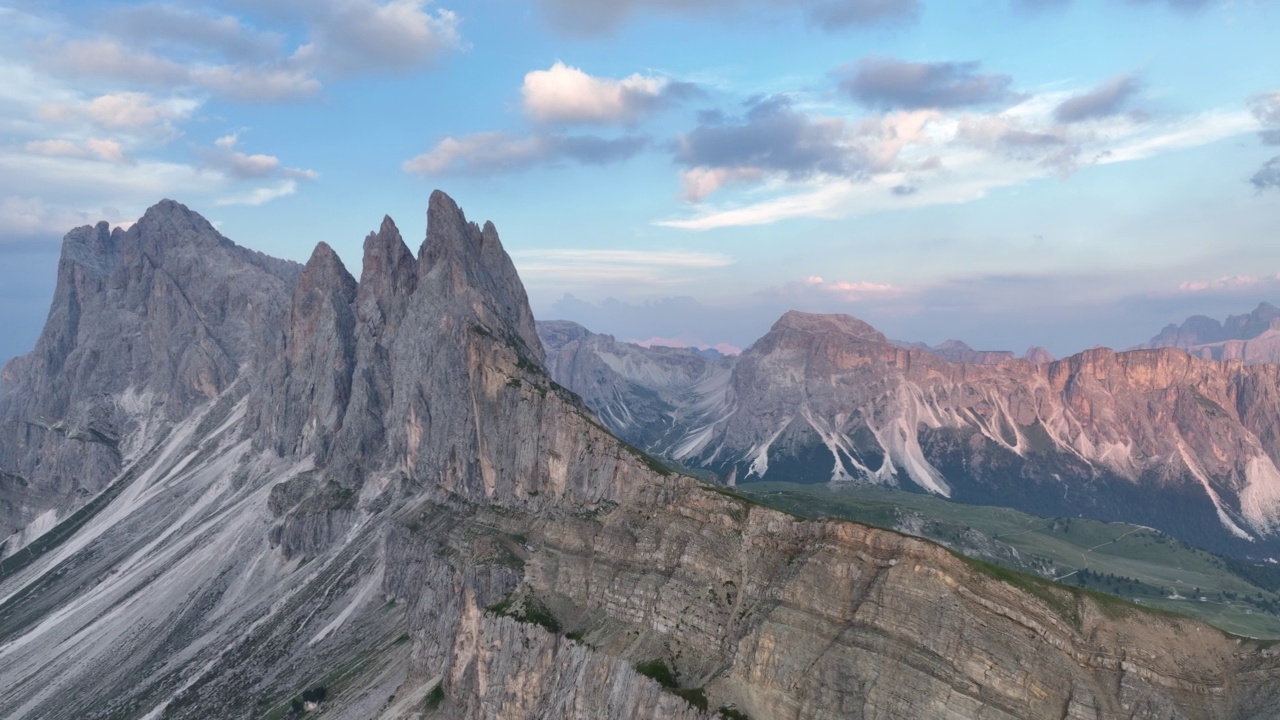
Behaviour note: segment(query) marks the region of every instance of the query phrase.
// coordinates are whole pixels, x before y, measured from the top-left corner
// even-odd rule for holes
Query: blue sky
[[[1126,347],[1191,314],[1224,315],[1280,298],[1280,65],[1276,52],[1280,7],[1268,0],[617,0],[303,0],[129,3],[0,1],[0,359],[33,345],[51,294],[60,237],[71,227],[103,219],[125,226],[163,196],[186,202],[240,244],[301,262],[319,240],[330,242],[358,275],[361,241],[389,213],[415,248],[423,236],[426,197],[437,186],[452,194],[474,220],[493,219],[525,280],[538,318],[570,318],[623,339],[749,345],[787,308],[855,314],[897,338],[935,343],[954,336],[984,348],[1022,350],[1035,343],[1061,355],[1097,344]]]

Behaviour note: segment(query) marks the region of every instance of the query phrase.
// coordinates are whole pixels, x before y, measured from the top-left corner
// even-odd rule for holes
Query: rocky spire
[[[520,348],[525,355],[541,363],[544,357],[527,296],[510,258],[503,248],[494,225],[488,222],[482,228],[467,220],[463,212],[449,196],[438,190],[431,195],[428,211],[428,233],[419,255],[418,268],[419,283],[433,283],[432,292],[470,307],[471,311],[485,328]]]
[[[263,416],[262,425],[268,428],[271,443],[280,454],[315,452],[321,460],[326,456],[335,431],[340,430],[350,397],[353,371],[356,363],[355,314],[357,284],[330,246],[322,242],[316,246],[293,291],[285,352],[268,373],[269,379],[254,396]]]
[[[368,235],[364,243],[363,267],[356,302],[356,367],[352,380],[351,396],[346,421],[336,440],[334,462],[342,466],[341,476],[353,477],[361,473],[371,457],[377,456],[385,446],[387,416],[394,396],[392,369],[392,349],[411,297],[417,285],[417,263],[390,216],[383,219],[380,229]]]

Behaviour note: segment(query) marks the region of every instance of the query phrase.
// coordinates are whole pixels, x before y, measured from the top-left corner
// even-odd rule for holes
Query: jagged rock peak
[[[418,280],[419,286],[434,276],[438,292],[466,301],[488,330],[506,335],[540,364],[545,358],[525,291],[510,257],[503,248],[495,227],[488,221],[483,228],[468,220],[453,199],[437,189],[429,200],[427,236],[418,257]]]
[[[80,267],[94,275],[101,276],[110,272],[120,264],[120,241],[125,231],[117,227],[113,232],[104,220],[93,226],[84,226],[73,229],[64,236],[61,252],[61,262],[64,274],[70,266]]]
[[[1052,353],[1042,346],[1030,346],[1023,357],[1028,361],[1034,364],[1041,364],[1053,362],[1057,359]]]
[[[859,340],[880,343],[889,342],[882,333],[866,322],[845,314],[820,314],[795,311],[788,311],[771,327],[770,334],[787,331],[797,331],[813,335],[834,333],[851,337]]]
[[[404,241],[398,228],[390,216],[384,216],[379,230],[368,235],[363,244],[363,264],[360,284],[363,289],[367,285],[371,294],[382,302],[391,295],[404,296],[411,294],[416,284],[416,260]]]
[[[349,272],[335,251],[326,242],[318,242],[301,273],[293,293],[293,306],[294,322],[296,323],[300,314],[309,316],[313,312],[308,305],[310,301],[331,297],[346,303],[353,303],[357,291],[358,283]]]
[[[340,271],[350,276],[340,258],[330,245],[325,242],[321,241],[316,246],[304,267],[303,276],[305,276],[310,272],[323,272],[327,273]]]

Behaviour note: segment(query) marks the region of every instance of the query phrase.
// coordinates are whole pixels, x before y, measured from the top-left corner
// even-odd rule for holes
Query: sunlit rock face
[[[552,374],[580,394],[610,428],[632,442],[691,467],[708,469],[731,484],[773,479],[809,483],[871,482],[937,494],[964,502],[1009,506],[1041,515],[1089,517],[1150,525],[1201,547],[1237,554],[1268,555],[1280,549],[1280,366],[1206,360],[1170,348],[1117,352],[1099,348],[1057,361],[1003,358],[996,362],[949,362],[936,352],[893,343],[869,325],[848,316],[790,312],[740,357],[694,365],[682,374],[653,372],[651,366],[670,367],[670,361],[655,352],[590,333],[558,343]]]
[[[127,234],[86,227],[69,235],[57,301],[41,344],[6,375],[0,487],[17,548],[0,563],[0,715],[9,718],[288,718],[295,704],[322,718],[714,718],[726,707],[752,718],[1274,717],[1280,710],[1280,662],[1263,644],[1231,638],[1198,623],[1099,603],[1091,596],[1039,584],[1015,587],[927,542],[851,523],[803,521],[678,474],[616,439],[579,397],[552,381],[544,364],[564,361],[564,346],[544,355],[522,287],[493,227],[471,224],[447,195],[430,198],[426,243],[414,256],[389,218],[367,239],[359,282],[324,244],[303,267],[273,261],[233,246],[182,206],[163,202]],[[674,354],[660,362],[620,356],[620,364],[676,385],[705,385],[696,398],[658,401],[694,404],[766,377],[777,353],[805,358],[828,378],[878,364],[916,362],[912,354],[875,355],[879,335],[856,320],[790,315],[757,355],[730,368]],[[913,371],[959,384],[967,374],[931,356]],[[58,483],[88,467],[90,480],[65,493]],[[782,397],[807,380],[803,370],[774,391]]]

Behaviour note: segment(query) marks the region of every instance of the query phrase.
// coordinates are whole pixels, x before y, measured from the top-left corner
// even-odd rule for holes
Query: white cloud
[[[51,37],[35,47],[38,65],[44,69],[63,76],[105,78],[150,85],[173,86],[188,82],[189,71],[183,64],[137,48],[130,49],[113,39],[73,40]]]
[[[406,162],[403,168],[409,172],[428,174],[440,174],[461,165],[481,167],[507,168],[528,166],[544,158],[547,152],[544,141],[533,137],[522,138],[499,132],[481,132],[457,138],[447,137],[438,142],[433,149]]]
[[[86,121],[102,127],[121,129],[137,129],[149,127],[169,127],[172,122],[188,119],[199,106],[199,101],[182,98],[173,98],[157,100],[149,94],[141,92],[121,92],[101,95],[88,100],[46,104],[37,109],[38,116],[46,120],[57,122]]]
[[[229,98],[245,101],[276,101],[312,97],[321,91],[321,82],[304,69],[287,67],[224,66],[192,68],[189,74],[189,83],[197,87],[208,89]]]
[[[820,276],[810,276],[801,283],[793,284],[792,287],[807,290],[813,290],[831,295],[847,302],[854,302],[877,298],[899,297],[905,293],[903,289],[887,283],[876,283],[865,281],[850,281],[844,280],[828,281]]]
[[[293,59],[306,66],[319,68],[340,75],[382,70],[403,71],[428,64],[445,52],[461,49],[464,45],[459,31],[460,19],[456,13],[446,9],[429,12],[429,0],[392,0],[388,2],[376,2],[372,0],[311,0],[295,4],[307,17],[311,26],[311,40],[296,52]]]
[[[548,70],[532,71],[526,74],[521,91],[524,110],[535,121],[553,123],[633,123],[642,116],[660,108],[677,95],[694,92],[692,86],[685,84],[672,84],[667,78],[634,74],[621,80],[593,77],[579,69],[558,61]]]
[[[297,190],[297,182],[292,179],[287,179],[275,185],[256,188],[246,193],[241,193],[224,197],[216,200],[214,205],[223,206],[233,206],[237,205],[252,206],[259,206],[277,199],[295,194]]]
[[[93,155],[110,162],[122,163],[128,162],[128,158],[125,154],[120,142],[114,140],[106,139],[88,138],[84,143],[85,148]]]
[[[1145,120],[1122,114],[1091,120],[1084,129],[1069,128],[1054,121],[1052,113],[1067,93],[1037,95],[1004,112],[988,114],[963,113],[871,118],[861,121],[870,140],[864,146],[864,156],[877,158],[864,177],[842,177],[824,173],[797,183],[776,174],[763,176],[772,183],[748,196],[748,201],[706,207],[690,217],[657,220],[659,226],[698,230],[773,223],[794,218],[839,218],[933,205],[961,203],[981,198],[993,189],[1068,174],[1082,166],[1134,161],[1184,148],[1200,146],[1256,130],[1257,119],[1247,111],[1221,111],[1157,120]],[[702,167],[682,174],[688,199],[697,200],[735,180],[746,182],[752,179],[741,175],[721,177]]]
[[[27,152],[51,157],[94,158],[110,162],[125,163],[129,160],[118,141],[105,139],[89,138],[78,144],[67,139],[58,139],[27,142],[23,147]]]
[[[766,175],[762,169],[753,167],[712,168],[704,167],[696,167],[681,171],[681,180],[684,190],[684,198],[691,202],[700,202],[717,191],[732,184],[754,182],[760,181]]]
[[[448,174],[491,174],[521,171],[540,164],[569,160],[588,165],[603,165],[626,159],[641,151],[648,143],[647,137],[627,136],[612,139],[586,135],[539,134],[521,137],[501,132],[482,132],[456,138],[447,136],[431,150],[405,162],[402,167],[407,172],[429,175]]]
[[[303,25],[306,41],[289,54],[282,53],[283,38],[298,31],[296,25],[281,33],[257,31],[234,16],[217,16],[164,3],[118,9],[106,15],[110,35],[68,39],[55,33],[32,45],[39,68],[67,79],[99,78],[117,81],[131,86],[206,91],[232,99],[254,102],[287,100],[315,96],[322,88],[321,77],[407,71],[428,65],[443,53],[463,48],[457,14],[447,9],[430,10],[428,0],[280,0],[274,4],[275,18]]]
[[[42,235],[61,235],[73,228],[105,220],[115,225],[122,225],[119,213],[110,209],[94,212],[49,204],[41,198],[11,195],[0,197],[0,226],[6,231],[0,234],[0,238],[18,238]]]
[[[170,3],[157,3],[112,8],[106,13],[104,26],[111,36],[126,40],[132,46],[156,46],[166,48],[195,48],[229,58],[245,60],[262,59],[278,54],[283,37],[278,33],[260,31],[234,16],[217,14],[211,10],[199,10]]]
[[[1273,283],[1280,280],[1280,274],[1273,276],[1252,276],[1242,275],[1224,276],[1210,280],[1198,280],[1184,281],[1178,285],[1178,291],[1193,293],[1243,290],[1255,287],[1264,283]]]
[[[212,167],[224,172],[237,179],[258,179],[272,177],[281,177],[294,180],[318,180],[319,174],[313,170],[300,168],[284,167],[278,157],[261,153],[248,154],[237,149],[239,141],[239,133],[232,133],[215,139],[213,148],[206,148],[202,153],[207,163]]]

